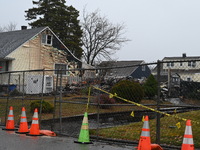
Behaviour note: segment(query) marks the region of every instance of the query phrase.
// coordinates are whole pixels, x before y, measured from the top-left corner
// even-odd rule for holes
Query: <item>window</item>
[[[60,75],[59,71],[61,70],[63,71],[61,71],[62,75],[67,75],[67,71],[66,71],[68,68],[66,64],[55,64],[55,72],[53,73],[58,74],[59,73]]]
[[[184,63],[180,62],[180,66],[183,66],[183,64]]]
[[[192,62],[190,60],[188,63],[189,68],[191,66]]]
[[[192,81],[192,80],[189,76],[187,79],[188,82]]]
[[[196,67],[196,61],[189,61],[188,64],[189,67]]]
[[[192,63],[192,67],[196,67],[196,61],[193,61]]]
[[[52,45],[53,36],[49,34],[42,34],[42,43],[48,45]]]
[[[171,62],[171,66],[173,67],[174,66],[174,62]]]
[[[8,61],[0,61],[0,71],[8,71]]]
[[[168,62],[167,65],[167,67],[173,67],[174,66],[174,62]]]
[[[142,67],[142,71],[145,71],[146,70],[146,66],[144,64]]]
[[[167,64],[167,67],[171,66],[170,65],[169,61]]]

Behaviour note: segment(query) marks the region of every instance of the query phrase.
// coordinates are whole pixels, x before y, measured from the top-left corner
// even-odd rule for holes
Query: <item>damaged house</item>
[[[81,68],[82,62],[71,53],[70,51],[55,34],[49,27],[41,27],[37,28],[29,29],[28,30],[26,26],[22,26],[22,30],[13,31],[7,32],[0,32],[0,70],[1,74],[0,79],[0,85],[8,84],[8,74],[2,74],[2,72],[11,71],[39,70],[53,70],[45,72],[44,82],[43,79],[42,72],[32,72],[26,73],[24,78],[26,78],[23,89],[25,89],[25,92],[29,94],[35,94],[40,93],[42,87],[41,84],[45,84],[43,93],[47,93],[53,91],[53,85],[55,82],[55,78],[58,73],[58,69],[62,69],[65,70],[70,69]],[[23,75],[19,73],[12,73],[9,84],[13,84],[22,89],[22,77]],[[63,78],[67,84],[68,80],[68,77],[73,76],[80,76],[80,71],[62,71]]]

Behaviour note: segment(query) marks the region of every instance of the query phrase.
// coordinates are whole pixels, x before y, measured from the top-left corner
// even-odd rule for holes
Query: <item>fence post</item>
[[[55,70],[53,71],[57,72],[56,79],[56,85],[55,89],[54,102],[54,107],[53,118],[53,122],[51,127],[51,131],[52,129],[54,132],[55,128],[54,130],[55,125],[54,127],[55,123],[56,111],[57,106],[56,108],[57,104],[57,100],[58,90],[58,84],[59,72]]]
[[[158,59],[157,64],[157,75],[158,87],[158,91],[157,95],[158,93],[157,100],[157,109],[159,112],[160,108],[160,76],[161,64],[160,66],[161,63]],[[157,115],[156,124],[156,143],[159,144],[160,144],[160,113],[155,114]]]
[[[63,72],[61,68],[60,73],[60,87],[59,100],[59,115],[60,129],[60,135],[62,132],[62,74]]]
[[[98,89],[98,93],[97,97],[98,95],[97,101],[98,99],[97,108],[97,130],[96,128],[97,141],[99,140],[99,136],[97,135],[99,135],[99,131],[100,119],[100,92]],[[99,76],[99,78],[100,83],[101,81]]]
[[[7,91],[7,99],[6,106],[5,119],[5,123],[6,125],[6,121],[8,112],[8,108],[9,108],[8,104],[10,97],[10,93],[9,89],[10,83],[10,78],[11,74],[9,72],[8,75],[9,73],[8,78]]]
[[[41,100],[39,114],[40,114],[39,119],[40,124],[41,124],[42,116],[42,109],[44,98],[44,93],[43,95],[44,91],[44,81],[45,71],[43,68],[42,77],[42,83],[41,96]]]
[[[23,75],[22,86],[22,106],[24,106],[25,94],[25,71],[23,71]]]

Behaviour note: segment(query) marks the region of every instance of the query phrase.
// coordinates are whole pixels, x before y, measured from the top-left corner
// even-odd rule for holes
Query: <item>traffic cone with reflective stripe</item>
[[[194,150],[194,145],[192,131],[191,120],[187,120],[186,124],[186,128],[185,131],[182,145],[181,150]]]
[[[34,113],[32,120],[32,122],[31,126],[29,130],[29,131],[30,132],[25,135],[34,136],[41,136],[44,134],[40,134],[40,129],[39,125],[38,112],[37,108],[35,108]]]
[[[15,126],[14,119],[13,108],[14,107],[10,106],[9,111],[8,118],[6,124],[6,128],[3,128],[3,130],[13,131],[18,129],[15,128]]]
[[[144,121],[144,122],[140,138],[138,148],[138,150],[151,150],[151,145],[150,134],[149,121],[148,116],[145,116]]]
[[[29,133],[28,125],[26,116],[25,107],[22,107],[22,111],[20,119],[20,125],[18,131],[15,132],[21,134]]]
[[[76,143],[86,144],[90,144],[93,142],[90,142],[89,132],[88,121],[88,115],[86,111],[84,114],[84,117],[82,123],[81,130],[79,136],[78,141],[73,141]]]

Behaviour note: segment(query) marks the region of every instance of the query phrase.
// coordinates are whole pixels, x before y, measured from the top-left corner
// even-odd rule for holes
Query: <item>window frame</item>
[[[53,42],[53,35],[44,33],[42,33],[41,40],[41,42],[42,44],[52,46]],[[47,37],[52,37],[50,39]],[[49,42],[50,40],[50,44]]]
[[[57,65],[67,66],[65,68],[65,70],[68,70],[68,65],[64,63],[55,63],[54,66],[54,70],[55,68],[54,73],[56,75],[58,75],[58,71],[56,71],[60,69],[56,68],[56,64]],[[69,71],[62,71],[62,76],[68,76],[69,75]],[[63,69],[63,68],[62,67],[62,69]]]

